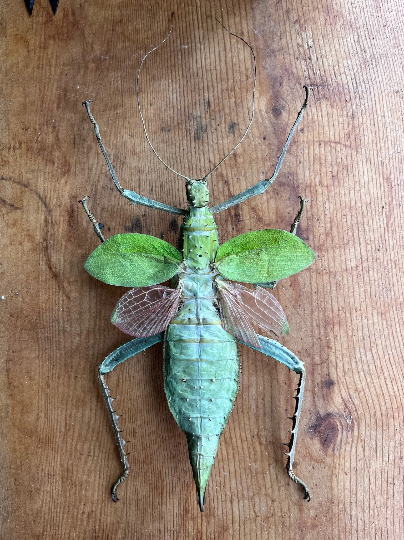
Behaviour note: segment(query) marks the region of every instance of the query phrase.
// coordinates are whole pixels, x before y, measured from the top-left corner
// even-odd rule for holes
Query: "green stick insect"
[[[240,363],[237,343],[242,343],[275,359],[300,375],[286,468],[291,479],[304,488],[304,498],[311,500],[307,485],[294,474],[293,465],[305,380],[305,366],[294,354],[275,340],[256,334],[254,324],[266,332],[281,335],[289,332],[286,317],[278,301],[265,288],[273,288],[278,281],[302,270],[313,262],[315,254],[295,233],[306,202],[301,197],[301,205],[290,232],[275,229],[261,230],[242,234],[219,246],[217,228],[213,215],[264,192],[275,180],[294,132],[303,115],[309,96],[307,86],[305,101],[290,132],[272,176],[224,202],[210,208],[207,178],[236,148],[246,136],[253,120],[256,77],[256,62],[253,50],[243,39],[233,35],[249,46],[254,59],[255,71],[251,121],[241,140],[225,158],[201,179],[191,179],[172,169],[158,156],[149,139],[139,103],[139,74],[144,61],[157,47],[148,52],[140,64],[137,81],[137,93],[139,110],[147,140],[158,158],[171,170],[186,180],[187,210],[169,206],[122,188],[102,142],[98,125],[90,110],[90,101],[83,102],[118,192],[133,203],[183,216],[179,250],[159,238],[138,233],[118,234],[104,241],[99,224],[89,210],[85,197],[81,202],[102,244],[86,259],[85,268],[91,275],[107,284],[132,288],[117,303],[111,319],[113,324],[135,338],[119,347],[99,365],[98,376],[119,449],[123,472],[112,488],[112,500],[117,501],[117,488],[129,475],[129,463],[110,392],[104,376],[127,359],[159,342],[164,341],[164,385],[169,407],[176,421],[186,436],[200,510],[204,509],[205,491],[218,448],[219,441],[234,404],[239,385]],[[256,288],[251,289],[235,282],[253,284]],[[172,289],[160,284],[171,279]]]

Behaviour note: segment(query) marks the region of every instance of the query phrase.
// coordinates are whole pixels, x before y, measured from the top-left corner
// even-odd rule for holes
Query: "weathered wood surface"
[[[399,1],[353,2],[316,0],[208,2],[88,0],[80,3],[62,0],[55,18],[47,0],[37,0],[32,17],[28,16],[22,0],[5,0],[1,7],[0,159],[1,253],[1,444],[0,448],[1,538],[19,539],[260,539],[403,539],[403,345],[402,332],[403,288],[403,9]],[[93,110],[123,186],[172,205],[185,205],[184,181],[165,170],[147,146],[137,112],[135,79],[142,56],[167,34],[172,11],[174,29],[169,42],[146,61],[141,82],[141,101],[152,141],[167,163],[186,175],[201,176],[233,146],[247,124],[251,101],[252,65],[249,50],[215,23],[215,16],[254,46],[258,64],[256,119],[246,141],[210,179],[213,205],[269,176],[304,97],[303,84],[313,85],[312,99],[276,183],[264,195],[217,216],[222,241],[247,231],[268,227],[288,228],[298,206],[298,194],[311,199],[298,234],[319,254],[313,267],[281,283],[276,293],[290,319],[291,335],[283,342],[306,362],[308,377],[295,469],[312,487],[312,503],[304,502],[300,488],[287,479],[282,443],[287,441],[295,376],[274,361],[243,347],[241,388],[208,485],[205,514],[198,511],[185,440],[166,407],[162,377],[162,350],[157,346],[129,362],[109,377],[127,439],[131,440],[132,473],[113,505],[108,492],[121,467],[96,377],[96,364],[127,338],[109,323],[109,316],[123,290],[98,283],[84,272],[83,261],[99,243],[77,200],[88,193],[92,212],[105,224],[106,235],[131,230],[156,235],[176,244],[179,220],[163,213],[129,205],[113,187],[81,102],[93,97]]]

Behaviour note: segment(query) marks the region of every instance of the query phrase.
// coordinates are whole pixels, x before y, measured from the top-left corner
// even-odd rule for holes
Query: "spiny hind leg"
[[[294,413],[292,417],[292,428],[290,441],[285,445],[289,447],[289,452],[285,454],[288,456],[286,467],[289,477],[295,482],[301,485],[305,492],[304,499],[310,500],[310,493],[306,484],[294,474],[293,467],[299,421],[301,412],[302,402],[304,391],[306,373],[303,364],[301,367],[300,377],[295,396],[296,404]]]
[[[117,493],[117,487],[129,476],[130,466],[127,457],[128,455],[125,450],[125,446],[128,441],[125,441],[122,437],[118,422],[119,417],[116,413],[113,407],[113,402],[114,398],[111,397],[110,391],[105,381],[104,375],[98,370],[98,377],[103,395],[112,424],[119,451],[121,461],[123,465],[123,472],[117,481],[113,484],[111,492],[112,499],[115,503],[119,500]]]
[[[296,373],[300,375],[300,378],[297,389],[297,393],[295,397],[296,405],[294,413],[291,418],[293,422],[290,441],[287,445],[290,451],[286,454],[288,458],[286,467],[289,477],[295,482],[301,485],[304,490],[304,499],[310,500],[310,494],[307,485],[300,479],[296,476],[293,470],[293,465],[295,453],[298,428],[301,411],[305,382],[305,370],[303,362],[295,355],[285,347],[278,342],[274,340],[258,335],[258,339],[260,343],[262,353],[275,359],[285,365]],[[256,350],[261,350],[248,344],[247,345]]]
[[[121,461],[123,465],[123,472],[112,487],[111,495],[114,502],[118,502],[117,487],[129,476],[130,466],[127,457],[128,455],[125,450],[126,441],[122,437],[118,422],[118,416],[113,407],[113,399],[104,377],[105,374],[110,372],[120,363],[155,344],[162,341],[164,333],[160,333],[156,335],[144,338],[137,338],[121,346],[105,358],[98,370],[98,377],[103,395],[112,424],[119,451]]]

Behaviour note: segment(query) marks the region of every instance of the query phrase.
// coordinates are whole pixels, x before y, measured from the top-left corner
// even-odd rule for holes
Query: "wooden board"
[[[4,0],[1,9],[0,162],[1,256],[0,486],[1,537],[21,540],[76,539],[346,539],[403,538],[403,329],[403,78],[404,18],[398,2],[290,1],[151,1],[93,0],[80,3],[62,0],[55,17],[47,0],[37,0],[30,18],[22,0]],[[216,204],[271,175],[278,156],[304,98],[303,84],[313,86],[312,99],[275,183],[264,195],[217,215],[221,242],[246,231],[269,227],[288,229],[298,208],[300,194],[310,200],[298,233],[319,255],[313,267],[280,283],[275,293],[288,316],[292,334],[283,342],[306,363],[308,377],[296,457],[295,470],[311,487],[312,501],[308,504],[286,474],[283,442],[288,441],[296,376],[272,360],[243,347],[241,351],[243,369],[239,396],[222,440],[207,491],[205,513],[199,513],[184,437],[167,408],[163,388],[161,347],[156,346],[116,370],[108,379],[130,448],[131,475],[120,491],[121,501],[114,505],[108,494],[121,466],[96,376],[96,367],[105,356],[127,339],[108,319],[123,290],[98,283],[83,270],[84,260],[99,243],[77,200],[89,194],[91,210],[103,224],[106,236],[126,231],[149,233],[176,244],[180,221],[162,212],[128,204],[113,186],[81,102],[92,97],[93,111],[123,187],[172,205],[185,206],[184,180],[166,170],[148,147],[137,111],[136,76],[142,56],[165,37],[173,24],[169,41],[145,61],[140,86],[140,97],[150,137],[163,159],[183,175],[201,177],[231,149],[249,122],[253,77],[251,56],[247,47],[224,31],[215,18],[253,45],[257,55],[256,119],[246,141],[210,178],[211,204]]]

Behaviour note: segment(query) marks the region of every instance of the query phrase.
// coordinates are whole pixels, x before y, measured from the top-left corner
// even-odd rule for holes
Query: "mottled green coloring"
[[[94,277],[108,284],[129,287],[139,287],[157,284],[166,281],[176,274],[182,261],[181,253],[170,244],[156,237],[135,233],[128,233],[115,235],[104,242],[94,250],[85,263],[85,269]]]
[[[125,360],[164,339],[164,385],[169,407],[186,438],[197,491],[197,502],[203,512],[206,487],[218,448],[220,437],[226,424],[237,394],[240,369],[237,342],[243,343],[279,361],[300,375],[297,392],[286,468],[291,479],[303,487],[306,500],[311,498],[305,483],[296,476],[293,469],[297,432],[305,381],[305,366],[294,354],[276,341],[255,333],[251,321],[265,328],[263,314],[283,323],[283,332],[288,331],[286,317],[276,299],[269,301],[269,293],[263,301],[259,288],[247,293],[234,285],[221,286],[222,279],[274,286],[278,280],[299,272],[312,263],[315,257],[314,252],[294,234],[304,208],[304,199],[290,232],[272,229],[249,232],[236,237],[219,246],[217,228],[212,213],[217,213],[263,192],[271,185],[278,173],[289,143],[306,107],[310,91],[306,87],[306,99],[286,142],[272,177],[209,209],[209,192],[206,179],[223,160],[202,179],[185,178],[189,210],[184,210],[149,199],[122,188],[101,140],[99,127],[91,113],[88,101],[84,103],[114,182],[119,192],[133,203],[184,216],[180,241],[182,253],[163,240],[143,234],[119,234],[105,241],[98,224],[83,201],[83,206],[102,244],[88,258],[84,268],[94,277],[108,284],[138,288],[125,294],[122,307],[112,320],[116,326],[123,312],[128,317],[131,327],[126,326],[126,318],[120,327],[136,338],[108,355],[100,366],[98,376],[119,449],[123,472],[112,488],[112,500],[117,501],[117,487],[128,477],[130,468],[113,401],[104,376]],[[164,282],[173,277],[172,289],[153,286]],[[255,313],[259,318],[248,320],[250,314]],[[259,301],[265,309],[258,308]],[[242,293],[246,298],[243,304]]]
[[[250,283],[258,283],[275,281],[292,275],[302,270],[311,264],[315,258],[315,254],[312,249],[296,236],[283,230],[272,229],[249,232],[238,236],[228,241],[218,249],[215,262],[217,268],[221,274],[228,279]]]

